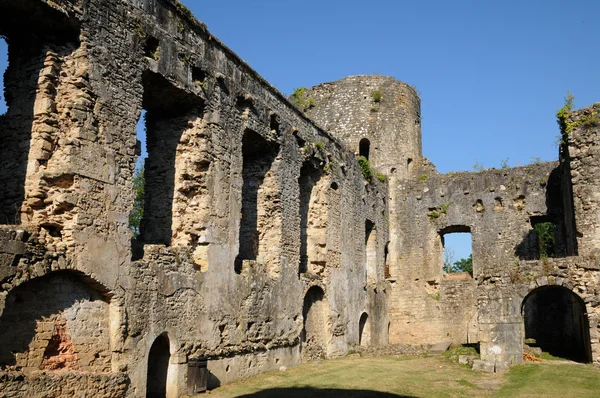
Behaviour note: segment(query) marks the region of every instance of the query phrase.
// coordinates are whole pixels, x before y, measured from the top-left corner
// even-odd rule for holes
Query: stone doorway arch
[[[580,297],[567,288],[560,286],[550,285],[540,287],[530,292],[524,299],[522,303],[522,313],[524,321],[524,336],[526,341],[530,341],[529,345],[540,347],[543,351],[555,356],[581,362],[592,362],[589,323],[585,305]]]
[[[325,357],[327,331],[326,326],[326,318],[327,314],[326,304],[324,300],[324,292],[322,288],[318,286],[312,286],[307,292],[304,298],[302,314],[303,316],[303,329],[301,335],[301,344],[302,358],[306,360]]]
[[[363,312],[360,317],[359,322],[359,346],[369,346],[371,342],[371,335],[369,318],[367,313]]]
[[[164,333],[156,338],[150,349],[148,357],[147,385],[146,390],[146,398],[166,398],[167,394],[167,380],[170,357],[170,343],[167,335]]]

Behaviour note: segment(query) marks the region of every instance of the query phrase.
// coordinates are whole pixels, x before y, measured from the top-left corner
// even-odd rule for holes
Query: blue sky
[[[567,89],[575,95],[575,105],[582,108],[600,100],[600,57],[597,21],[600,14],[600,0],[523,0],[451,1],[383,0],[376,2],[349,0],[311,0],[288,2],[272,0],[211,2],[194,0],[183,0],[198,19],[207,24],[209,30],[283,93],[289,95],[296,87],[306,87],[356,74],[387,74],[417,87],[422,99],[423,154],[436,164],[440,172],[471,170],[476,161],[487,167],[498,167],[504,158],[510,166],[529,164],[534,158],[557,160],[557,149],[554,144],[558,131],[554,113],[562,104]],[[6,67],[6,44],[0,39],[0,72]],[[6,109],[0,99],[0,113]]]

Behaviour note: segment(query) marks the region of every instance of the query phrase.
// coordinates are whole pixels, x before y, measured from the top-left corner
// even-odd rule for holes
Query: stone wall
[[[127,396],[128,380],[124,374],[99,374],[83,372],[64,372],[60,373],[38,372],[26,376],[21,373],[0,371],[0,379],[2,387],[0,391],[0,398],[17,398],[25,396],[35,398],[51,397],[56,398],[82,398],[90,396],[102,398],[119,398]]]
[[[306,90],[294,98],[297,108],[212,35],[181,4],[173,0],[0,1],[0,35],[6,36],[10,51],[6,88],[8,113],[1,117],[0,177],[6,188],[0,195],[0,364],[6,372],[0,382],[4,395],[14,396],[17,388],[33,395],[81,389],[100,396],[145,396],[149,371],[170,398],[186,393],[188,358],[207,355],[212,386],[313,358],[343,356],[353,345],[399,343],[480,342],[482,359],[516,363],[522,361],[524,299],[543,290],[569,289],[581,331],[588,331],[588,359],[599,363],[597,229],[597,106],[567,115],[559,162],[509,169],[441,175],[421,156],[420,101],[413,87],[383,76],[358,76]],[[452,276],[442,273],[443,234],[467,231],[472,233],[474,275]],[[145,109],[148,156],[145,165],[146,193],[140,235],[135,238],[127,220],[134,203],[133,178],[140,147],[134,128]],[[550,221],[555,227],[555,258],[541,257],[534,225]],[[368,155],[376,177],[364,178],[356,154]],[[152,346],[156,348],[162,366],[148,366]]]
[[[160,335],[169,340],[167,396],[185,394],[188,357],[208,355],[212,386],[264,371],[299,363],[303,346],[303,302],[310,287],[317,286],[323,291],[322,354],[331,357],[342,355],[359,342],[359,318],[367,312],[372,344],[387,344],[389,282],[384,279],[385,246],[388,240],[387,182],[365,180],[353,151],[316,125],[211,34],[181,4],[170,0],[49,1],[29,0],[21,2],[0,1],[0,32],[9,44],[8,114],[0,119],[1,133],[11,144],[2,150],[2,178],[8,188],[1,198],[3,217],[0,239],[0,324],[14,324],[12,306],[31,306],[31,320],[21,325],[27,338],[19,349],[1,352],[1,365],[26,375],[4,383],[11,388],[17,382],[36,392],[40,384],[32,378],[36,371],[68,369],[75,375],[68,383],[93,392],[100,387],[107,396],[116,396],[112,386],[88,386],[82,373],[108,379],[124,374],[128,380],[118,394],[145,396],[150,348]],[[127,221],[134,202],[133,175],[139,151],[135,128],[143,108],[146,112],[148,158],[145,165],[146,195],[139,238],[134,238]],[[369,244],[369,279],[366,267],[366,220],[376,225],[376,238]],[[23,21],[33,24],[36,35],[22,35]],[[0,341],[11,341],[13,332],[0,327]],[[30,290],[46,303],[38,307]]]

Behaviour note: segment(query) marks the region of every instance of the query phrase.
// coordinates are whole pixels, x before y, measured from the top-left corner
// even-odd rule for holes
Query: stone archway
[[[359,320],[359,346],[369,346],[371,342],[371,335],[369,318],[367,313],[363,312]]]
[[[580,362],[591,362],[591,352],[589,324],[584,302],[580,297],[563,286],[541,286],[529,293],[524,299],[522,305],[522,312],[524,320],[525,338],[531,341],[530,345],[538,346],[545,352],[558,357],[565,358]]]
[[[77,271],[56,271],[20,284],[8,292],[4,307],[0,315],[0,367],[11,366],[18,370],[29,371],[39,370],[48,371],[74,371],[83,370],[95,372],[109,372],[111,368],[110,325],[109,315],[110,293],[104,286],[91,278]]]
[[[303,328],[301,336],[302,352],[302,357],[307,360],[324,357],[326,345],[326,305],[324,301],[324,292],[320,286],[313,286],[307,292],[304,298],[302,316],[303,314]]]
[[[167,395],[167,381],[170,358],[170,343],[166,333],[157,337],[150,349],[148,357],[148,368],[147,377],[146,398],[165,398]]]

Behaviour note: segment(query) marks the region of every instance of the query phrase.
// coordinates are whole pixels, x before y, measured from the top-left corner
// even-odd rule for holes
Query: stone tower
[[[303,99],[307,114],[323,128],[342,140],[352,150],[367,157],[374,168],[393,179],[405,179],[413,173],[421,162],[422,152],[420,106],[420,98],[414,88],[391,77],[378,75],[362,75],[348,77],[335,82],[321,84],[306,90]]]
[[[400,222],[398,211],[402,198],[397,187],[404,185],[417,174],[423,165],[421,131],[420,98],[413,87],[392,77],[377,75],[361,75],[348,77],[335,82],[321,84],[306,90],[300,99],[301,105],[315,122],[341,140],[353,151],[368,158],[375,171],[385,174],[389,182],[389,240],[386,245],[386,275],[390,276],[390,270],[398,269],[404,231]]]

